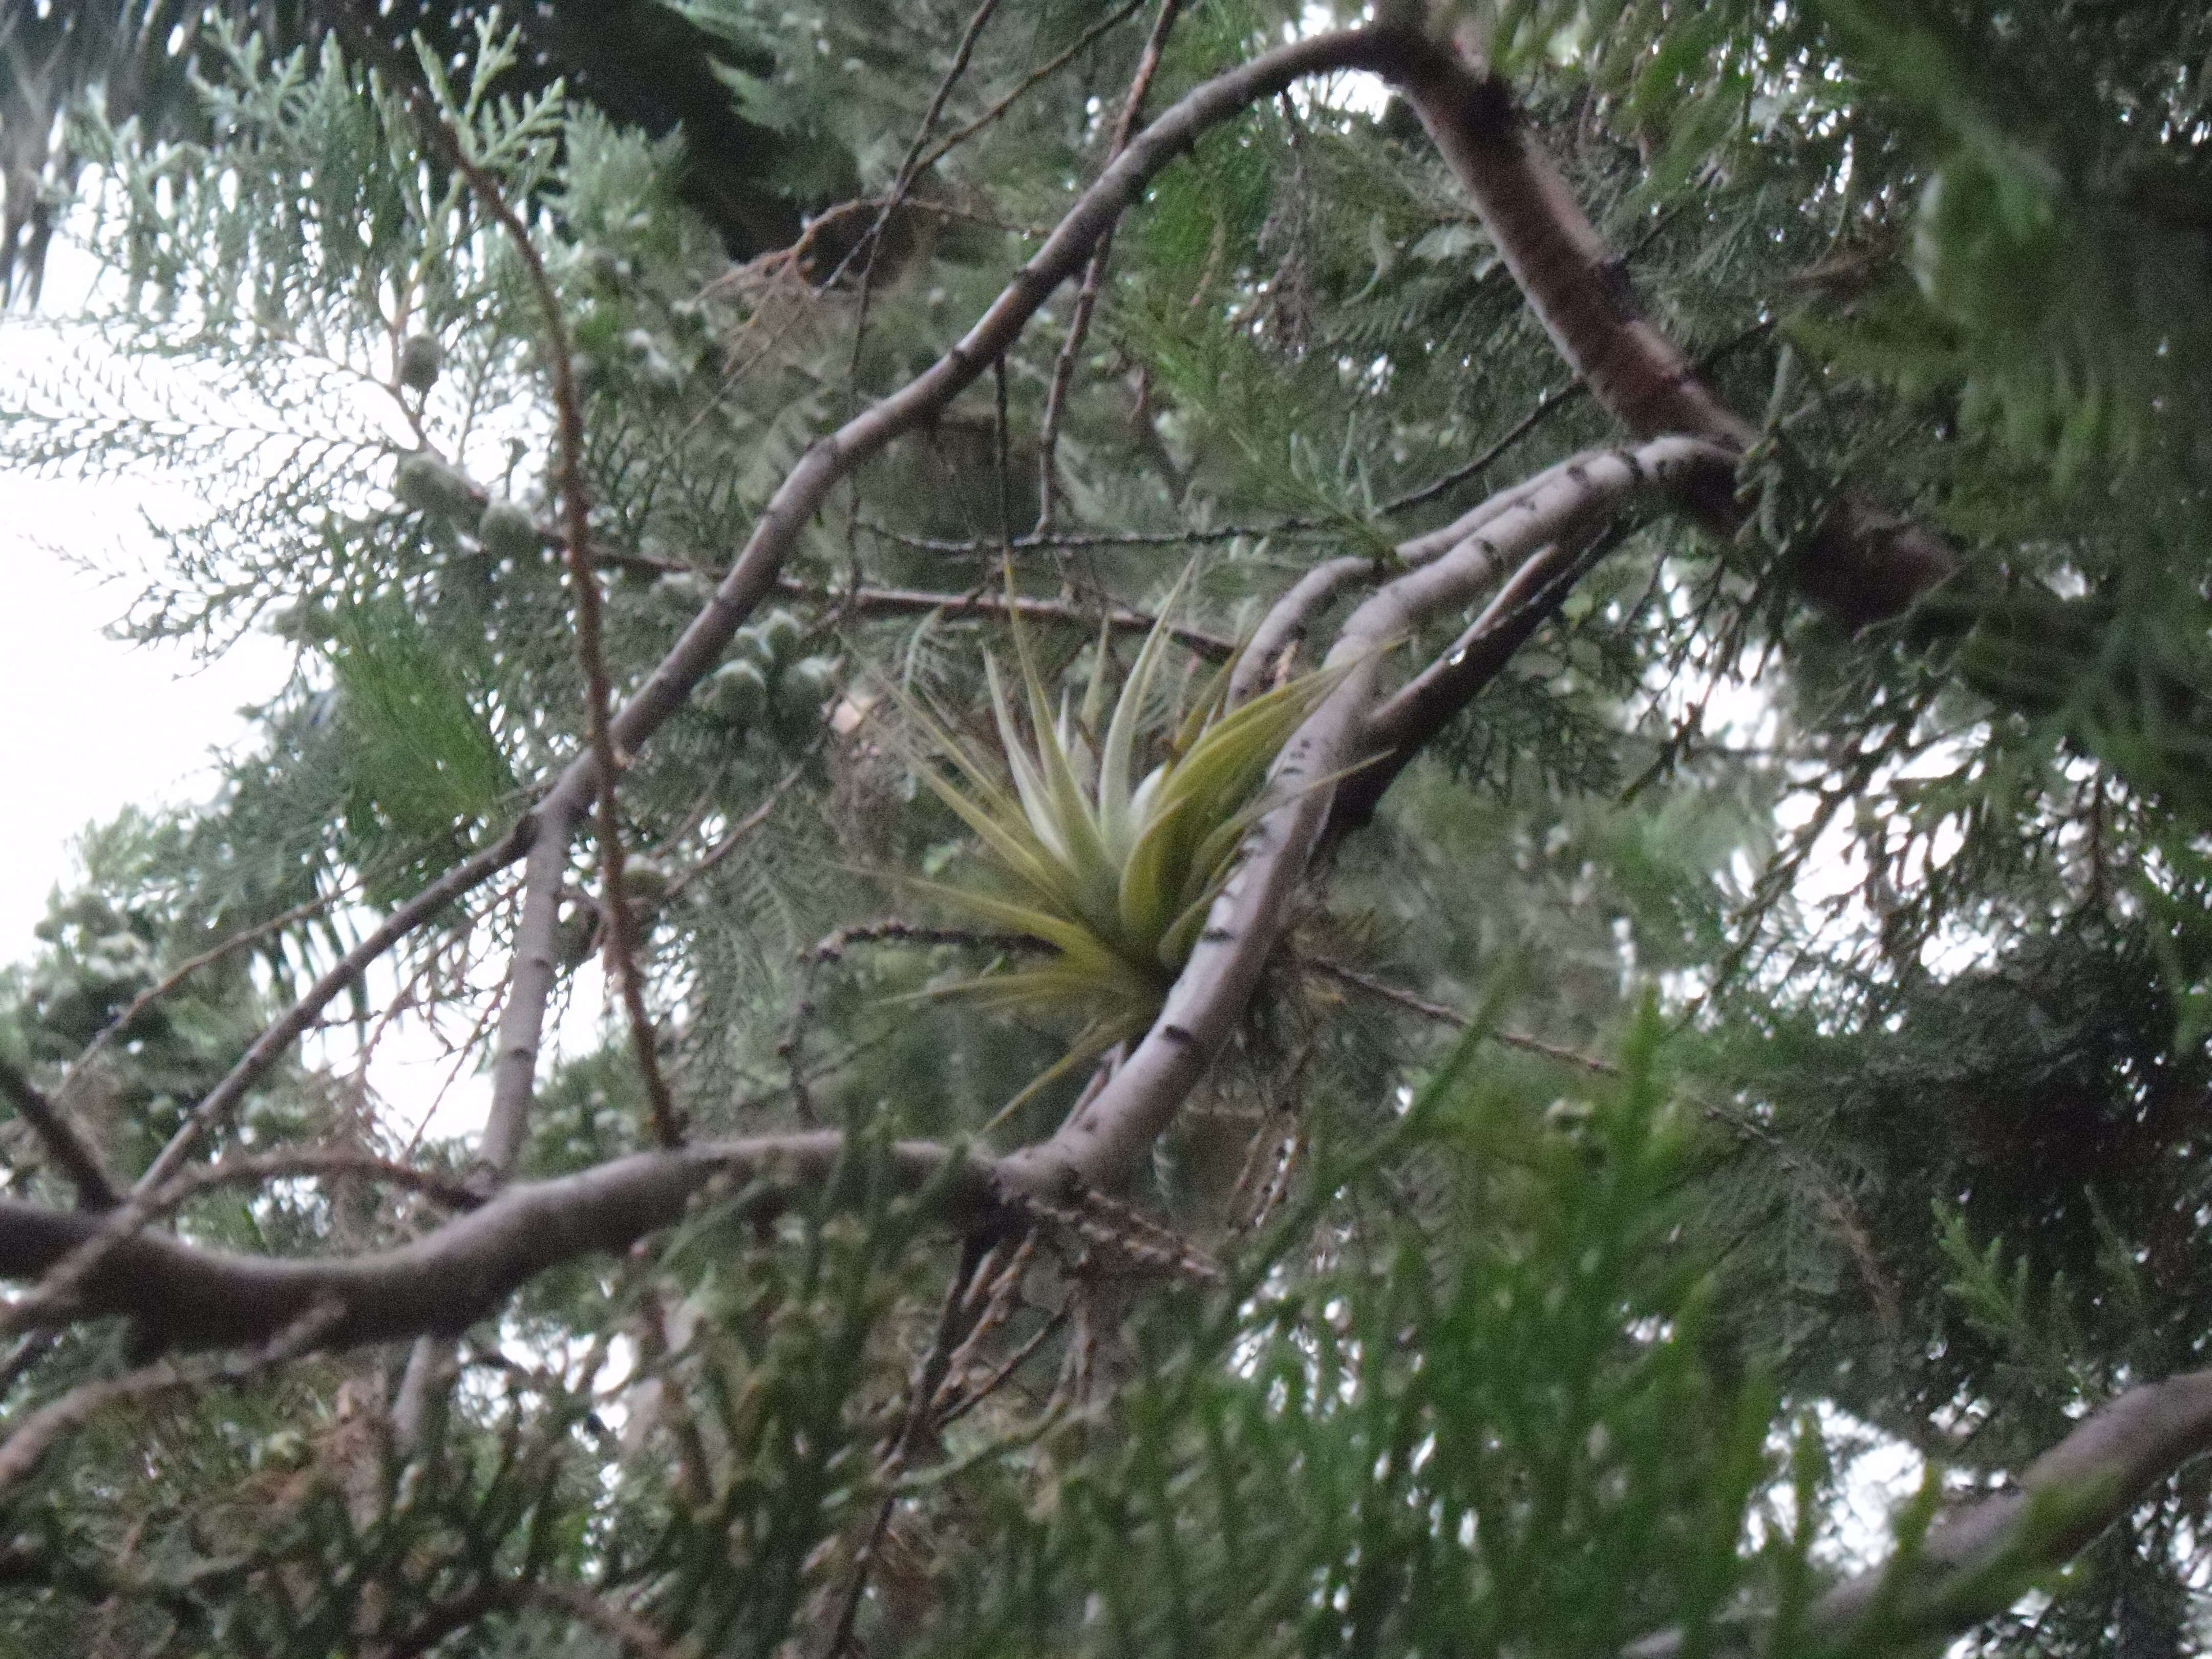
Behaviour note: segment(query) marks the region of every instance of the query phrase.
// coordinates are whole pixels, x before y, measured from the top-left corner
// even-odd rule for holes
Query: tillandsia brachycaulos
[[[1080,705],[1065,690],[1055,712],[1032,644],[1016,611],[1010,620],[1025,714],[1018,714],[997,659],[985,653],[986,677],[1003,763],[957,736],[951,721],[918,695],[897,693],[917,736],[910,756],[920,779],[975,833],[987,874],[975,884],[901,877],[902,884],[951,908],[1037,942],[1044,958],[923,993],[1006,1012],[1075,1017],[1080,1023],[1067,1055],[1013,1103],[1060,1073],[1145,1030],[1191,952],[1209,908],[1228,878],[1246,831],[1279,799],[1264,786],[1283,743],[1345,674],[1344,665],[1299,675],[1232,708],[1228,699],[1234,657],[1211,677],[1188,707],[1151,712],[1171,644],[1170,617],[1191,574],[1176,582],[1109,710],[1111,635],[1103,635]]]

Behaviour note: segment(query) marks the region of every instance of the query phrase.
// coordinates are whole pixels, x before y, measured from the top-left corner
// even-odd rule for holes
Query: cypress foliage
[[[1474,209],[1421,94],[1340,74],[1249,100],[1148,172],[1113,232],[988,362],[959,344],[1128,143],[1177,100],[1326,21],[1285,4],[780,6],[689,0],[629,43],[568,32],[579,8],[395,21],[195,12],[161,114],[86,100],[68,129],[72,226],[107,271],[84,316],[31,319],[70,349],[6,386],[0,441],[16,468],[189,484],[125,626],[216,653],[252,629],[289,642],[295,668],[203,808],[96,829],[25,963],[0,976],[0,1090],[12,1102],[0,1268],[26,1287],[0,1389],[0,1652],[1699,1655],[1926,1645],[2133,1658],[2195,1649],[2208,1494],[2189,1423],[2207,1331],[2212,690],[2207,20],[2187,6],[1487,5],[1422,20],[1519,100],[1498,155],[1543,149],[1615,260],[1567,275],[1680,349],[1735,431],[1678,488],[1645,464],[1490,576],[1423,609],[1423,538],[1520,481],[1589,491],[1622,432],[1509,222]],[[1199,993],[1247,911],[1172,912],[1131,1006],[1097,1006],[1023,872],[1091,869],[1067,812],[1174,839],[1210,895],[1257,776],[1109,811],[1072,756],[1122,781],[1204,752],[1242,709],[1283,714],[1275,802],[1376,777],[1372,817],[1313,825],[1218,1047],[1115,1180],[1024,1177],[1207,1035]],[[363,1279],[276,1322],[134,1297],[127,1267],[58,1291],[46,1238],[82,1236],[67,1135],[122,1189],[155,1172],[131,1228],[245,1258],[362,1259]],[[1942,580],[1838,617],[1832,570],[1844,510],[1886,513],[1942,538]],[[369,1270],[424,1258],[537,1203],[515,1273],[441,1277],[418,1318],[369,1325]],[[370,1085],[380,1046],[440,1042],[477,1101],[450,1138]],[[1418,730],[1396,693],[1474,663],[1480,692]],[[1914,1454],[1925,1481],[1877,1492],[1853,1468],[1870,1439]],[[921,376],[965,385],[848,468]],[[2033,1464],[2092,1419],[2138,1461]],[[604,815],[568,772],[604,738],[620,777]],[[1296,770],[1361,696],[1344,767]],[[1297,631],[1279,629],[1285,590],[1336,568]],[[777,491],[827,466],[837,482],[787,524]],[[570,1014],[538,1053],[530,975]],[[395,912],[415,921],[364,972],[351,956]],[[85,33],[66,81],[119,74]],[[789,534],[764,586],[740,550]],[[1289,810],[1239,855],[1267,872]]]

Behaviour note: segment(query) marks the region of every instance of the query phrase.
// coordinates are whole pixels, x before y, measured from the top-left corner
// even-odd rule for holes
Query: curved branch
[[[1304,574],[1271,606],[1248,642],[1231,674],[1228,699],[1232,707],[1255,696],[1285,653],[1301,641],[1313,617],[1332,602],[1346,586],[1376,574],[1377,561],[1356,556],[1345,556],[1320,563]]]
[[[1586,561],[1587,550],[1571,538],[1540,549],[1503,583],[1495,595],[1455,644],[1379,706],[1370,717],[1366,735],[1375,749],[1407,756],[1493,677],[1508,657],[1553,609]]]
[[[313,1346],[336,1347],[465,1331],[533,1275],[584,1254],[615,1252],[680,1218],[691,1200],[718,1178],[746,1188],[749,1206],[776,1208],[795,1186],[827,1184],[847,1166],[848,1142],[842,1133],[818,1133],[750,1139],[633,1154],[574,1176],[514,1184],[474,1210],[401,1247],[340,1259],[272,1258],[202,1249],[164,1233],[135,1233],[112,1241],[64,1301],[41,1291],[16,1305],[21,1322],[56,1328],[106,1315],[131,1317],[151,1347],[222,1348],[270,1340],[319,1306],[335,1310]],[[80,1250],[100,1229],[100,1217],[0,1200],[0,1278],[35,1278]],[[888,1153],[899,1182],[908,1193],[932,1188],[950,1219],[979,1221],[999,1209],[991,1167],[929,1142],[900,1142]]]
[[[1427,621],[1470,602],[1504,565],[1577,533],[1635,491],[1655,490],[1684,495],[1734,463],[1729,453],[1702,439],[1675,437],[1575,458],[1467,515],[1474,532],[1370,596],[1347,620],[1326,661],[1346,671],[1343,680],[1287,743],[1273,772],[1273,785],[1291,796],[1256,825],[1246,841],[1243,860],[1209,914],[1205,929],[1151,1030],[1100,1092],[1048,1139],[1003,1159],[1000,1175],[1015,1191],[1042,1196],[1120,1183],[1140,1162],[1234,1029],[1257,981],[1330,805],[1328,782],[1365,760],[1366,720],[1379,700],[1382,659],[1388,650]]]
[[[1231,682],[1231,703],[1252,696],[1285,647],[1302,638],[1309,621],[1348,585],[1364,576],[1379,576],[1386,566],[1376,560],[1347,555],[1312,568],[1279,599],[1260,623]],[[1412,537],[1394,548],[1390,562],[1401,569],[1421,566],[1443,556],[1481,533],[1488,526],[1528,510],[1530,501],[1544,497],[1570,470],[1582,465],[1587,458],[1577,455],[1488,497],[1445,526]]]
[[[1914,1547],[1831,1589],[1808,1615],[1804,1634],[1825,1649],[1866,1637],[1899,1643],[1960,1632],[2009,1605],[2033,1578],[2067,1562],[2136,1506],[2185,1461],[2212,1448],[2212,1370],[2198,1370],[2130,1389],[2090,1416],[2021,1473],[2016,1486],[1940,1517]],[[1625,1650],[1625,1659],[1674,1659],[1684,1646],[1682,1632],[1669,1629],[1643,1638]]]
[[[1517,110],[1503,81],[1438,52],[1411,64],[1401,85],[1432,139],[1467,191],[1525,297],[1565,359],[1604,407],[1638,437],[1688,432],[1739,451],[1758,436],[1753,425],[1718,399],[1676,346],[1640,314],[1621,262],[1598,234]],[[1887,514],[1863,498],[1847,496],[1830,511],[1793,574],[1810,597],[1853,627],[1894,616],[1958,568],[1956,556],[1938,537]],[[1732,534],[1742,516],[1729,491],[1711,491],[1694,500],[1700,519],[1722,534]]]
[[[759,514],[750,535],[707,605],[609,725],[616,749],[634,755],[715,665],[738,629],[776,583],[786,556],[834,486],[899,436],[931,420],[1011,346],[1047,297],[1079,270],[1097,242],[1136,200],[1149,180],[1212,125],[1309,75],[1361,68],[1400,79],[1443,54],[1441,46],[1411,30],[1376,27],[1311,37],[1274,50],[1197,87],[1152,122],[1106,167],[974,325],[932,366],[900,389],[808,447]],[[520,954],[499,1054],[495,1062],[493,1124],[511,1145],[527,1111],[540,1022],[552,978]],[[569,763],[540,810],[549,829],[588,805],[599,787],[598,759],[587,751]],[[526,931],[534,947],[539,920],[550,941],[551,920],[526,909]]]
[[[1501,673],[1511,658],[1559,609],[1580,580],[1620,543],[1621,532],[1601,528],[1578,531],[1558,543],[1540,548],[1509,576],[1477,618],[1455,643],[1373,712],[1365,735],[1374,758],[1340,787],[1330,808],[1329,833],[1338,836],[1364,823],[1393,781],[1471,700]]]

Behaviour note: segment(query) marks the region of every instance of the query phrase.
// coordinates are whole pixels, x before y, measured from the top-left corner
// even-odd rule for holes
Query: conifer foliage
[[[10,280],[75,236],[104,272],[82,311],[9,317],[56,347],[0,386],[0,444],[16,469],[185,485],[125,625],[211,653],[265,632],[295,664],[206,804],[91,830],[25,962],[1,975],[0,1653],[330,1655],[1680,1655],[1925,1650],[2174,1656],[2201,1646],[2212,1420],[2212,1057],[2211,22],[2183,4],[1511,3],[1339,9],[1250,1],[307,6],[0,5]],[[442,1057],[446,1111],[391,1083],[398,1050]],[[1863,1448],[1925,1474],[1875,1487]]]

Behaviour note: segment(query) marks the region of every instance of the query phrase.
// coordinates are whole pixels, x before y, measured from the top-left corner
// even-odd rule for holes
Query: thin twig
[[[483,1204],[485,1195],[459,1178],[346,1148],[325,1147],[282,1151],[266,1154],[228,1158],[187,1171],[151,1196],[151,1219],[173,1211],[196,1195],[216,1187],[315,1176],[359,1175],[413,1190],[452,1209],[465,1212]]]
[[[1461,484],[1480,476],[1505,454],[1559,411],[1589,393],[1589,382],[1579,375],[1540,393],[1536,404],[1512,428],[1474,459],[1431,482],[1384,502],[1376,510],[1380,516],[1389,518],[1431,502]],[[1768,318],[1756,321],[1703,354],[1696,362],[1697,373],[1702,374],[1735,354],[1745,345],[1772,331],[1775,319]]]
[[[1514,426],[1471,460],[1426,484],[1386,501],[1376,510],[1381,516],[1389,517],[1424,506],[1484,473],[1502,457],[1560,410],[1588,392],[1587,382],[1579,376],[1540,392],[1534,406]]]
[[[1146,0],[1126,0],[1123,4],[1091,27],[1056,56],[1030,73],[975,120],[947,135],[923,156],[914,169],[916,176],[931,169],[943,156],[1001,118],[1028,92],[1058,71],[1136,12]]]
[[[932,1407],[952,1355],[971,1283],[982,1272],[990,1255],[971,1237],[963,1249],[961,1261],[951,1278],[932,1343],[917,1366],[908,1390],[908,1407],[900,1433],[878,1469],[878,1479],[890,1486],[933,1422]],[[849,1580],[831,1633],[822,1650],[822,1659],[841,1659],[851,1648],[854,1625],[873,1562],[895,1512],[898,1495],[895,1488],[886,1492],[872,1520],[869,1534],[855,1554]]]
[[[1451,1007],[1426,1000],[1342,963],[1322,957],[1305,957],[1304,963],[1322,975],[1434,1022],[1463,1030],[1468,1023],[1466,1016]],[[1518,1033],[1493,1029],[1483,1033],[1486,1039],[1606,1076],[1619,1076],[1621,1069],[1614,1063]]]
[[[0,1362],[0,1403],[3,1401],[27,1371],[52,1352],[60,1340],[60,1334],[53,1331],[34,1331],[20,1338],[3,1362]]]
[[[890,197],[863,197],[836,204],[807,220],[798,239],[787,246],[774,249],[714,278],[702,291],[703,297],[740,288],[749,276],[756,278],[763,272],[789,267],[804,272],[805,262],[817,240],[845,221],[885,209]],[[1041,240],[1048,232],[975,210],[941,201],[909,196],[901,204],[906,211],[967,222],[1030,240]]]
[[[1040,532],[1048,532],[1054,515],[1058,494],[1056,450],[1065,402],[1089,328],[1111,251],[1113,234],[1111,228],[1099,238],[1085,269],[1066,335],[1054,364],[1041,429],[1039,470],[1040,509],[1036,528]],[[1179,12],[1182,0],[1161,0],[1158,14],[1141,53],[1106,151],[1109,162],[1126,148],[1162,57],[1167,36]]]
[[[776,1054],[787,1067],[787,1089],[800,1121],[810,1124],[816,1121],[804,1054],[806,1029],[817,1008],[813,998],[817,976],[825,966],[840,963],[847,948],[857,943],[890,942],[954,945],[1000,951],[1035,951],[1043,947],[1027,935],[986,933],[963,929],[923,927],[894,917],[836,928],[801,955],[799,983],[794,994],[784,1036],[777,1042]]]
[[[568,333],[558,296],[526,225],[506,200],[496,182],[469,156],[461,137],[421,85],[410,79],[406,90],[410,107],[434,146],[464,179],[484,210],[500,224],[515,249],[542,316],[551,370],[557,421],[559,480],[569,577],[575,600],[576,652],[586,684],[587,744],[597,760],[599,786],[596,807],[608,926],[609,957],[629,1021],[636,1061],[645,1084],[655,1133],[666,1147],[682,1144],[683,1130],[657,1059],[657,1039],[636,965],[637,932],[623,878],[624,860],[617,801],[618,781],[630,758],[618,752],[609,727],[611,693],[602,646],[601,598],[590,551],[590,500],[583,473],[584,420]]]
[[[975,1388],[962,1394],[940,1413],[938,1421],[941,1430],[967,1414],[998,1390],[1066,1322],[1068,1310],[1064,1307],[1053,1312],[1042,1324]]]
[[[82,1384],[23,1419],[0,1446],[0,1497],[10,1492],[32,1469],[57,1439],[85,1425],[100,1409],[119,1401],[146,1399],[179,1389],[204,1386],[214,1382],[241,1382],[307,1350],[335,1324],[343,1310],[337,1304],[318,1303],[252,1355],[228,1361],[181,1364],[165,1360],[110,1378]]]
[[[526,851],[538,836],[535,814],[524,817],[498,842],[461,862],[396,909],[318,980],[283,1015],[264,1030],[230,1072],[202,1100],[133,1186],[134,1195],[161,1186],[175,1174],[202,1134],[222,1119],[301,1033],[309,1029],[324,1008],[399,940]],[[129,1231],[124,1215],[127,1204],[114,1212],[118,1231]]]
[[[637,1659],[675,1659],[691,1651],[689,1644],[671,1641],[641,1617],[577,1586],[533,1580],[480,1585],[433,1608],[408,1632],[380,1651],[383,1659],[416,1659],[452,1636],[491,1615],[534,1605],[560,1610],[618,1644]]]
[[[958,593],[887,587],[830,588],[795,577],[779,580],[778,590],[799,597],[847,605],[859,612],[1003,616],[1014,614],[1028,619],[1073,624],[1095,629],[1102,625],[1118,632],[1150,632],[1162,620],[1155,615],[1119,606],[1109,608],[1102,617],[1098,608],[1059,599],[1006,595],[983,589]],[[1237,642],[1223,635],[1170,622],[1166,629],[1170,636],[1210,661],[1224,661],[1235,653]]]
[[[811,750],[793,764],[753,808],[695,863],[672,879],[657,908],[664,908],[672,904],[685,888],[715,867],[768,821],[785,797],[805,774]]]
[[[1237,525],[1201,529],[1146,532],[1069,532],[1033,533],[1012,538],[1003,544],[995,539],[964,539],[926,537],[898,530],[872,520],[855,518],[855,529],[912,550],[959,556],[996,558],[1001,552],[1058,549],[1072,550],[1121,547],[1171,547],[1219,543],[1236,539],[1313,531],[1321,528],[1316,520],[1291,519],[1265,525]]]
[[[888,223],[902,203],[925,165],[920,160],[924,147],[955,86],[966,70],[981,34],[1001,0],[981,0],[957,46],[951,64],[935,89],[873,223],[846,256],[829,281],[833,283],[855,258],[866,256],[861,269],[849,376],[856,376],[870,315],[876,250]]]

